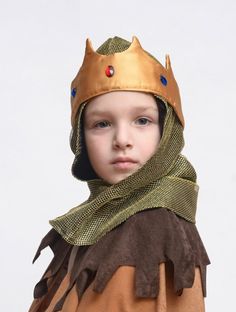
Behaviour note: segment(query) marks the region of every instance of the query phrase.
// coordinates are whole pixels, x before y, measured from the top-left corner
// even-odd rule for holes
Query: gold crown
[[[172,106],[184,128],[184,119],[181,106],[181,101],[178,87],[172,71],[169,55],[166,55],[166,62],[165,67],[143,49],[137,37],[133,35],[131,45],[125,51],[106,55],[97,53],[93,48],[89,37],[86,41],[86,46],[84,59],[81,67],[71,85],[71,107],[72,111],[71,120],[72,126],[74,128],[75,118],[79,108],[82,103],[98,95],[117,90],[126,90],[147,92],[155,94],[163,98]]]

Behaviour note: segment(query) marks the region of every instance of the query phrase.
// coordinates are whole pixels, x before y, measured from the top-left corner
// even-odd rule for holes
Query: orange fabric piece
[[[195,267],[195,279],[192,287],[183,289],[183,293],[180,297],[174,293],[173,282],[173,273],[169,264],[167,263],[161,263],[159,266],[159,284],[160,290],[157,298],[139,298],[135,297],[135,267],[131,266],[123,266],[119,267],[110,280],[102,293],[96,293],[93,289],[93,281],[86,290],[80,300],[78,298],[76,288],[76,284],[71,290],[67,296],[61,311],[64,312],[147,312],[205,312],[205,307],[201,281],[201,276],[199,267]],[[67,274],[55,294],[46,310],[43,308],[44,304],[43,303],[44,297],[34,300],[29,312],[52,312],[57,301],[59,301],[63,294],[69,284],[69,274]]]

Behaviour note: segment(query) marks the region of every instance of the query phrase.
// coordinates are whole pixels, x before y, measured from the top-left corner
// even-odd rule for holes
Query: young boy
[[[63,215],[49,222],[53,228],[43,239],[35,256],[34,262],[45,247],[50,246],[54,253],[54,258],[40,281],[35,287],[34,299],[29,312],[47,311],[82,312],[104,311],[119,312],[147,311],[154,312],[197,312],[204,311],[204,297],[206,297],[206,267],[210,261],[195,225],[196,206],[198,189],[195,170],[189,162],[181,153],[184,144],[183,135],[184,121],[178,87],[173,74],[168,55],[166,59],[166,69],[148,52],[143,50],[137,38],[133,37],[132,43],[118,37],[107,40],[95,53],[91,45],[91,41],[87,40],[84,60],[79,72],[72,83],[72,120],[71,147],[76,156],[71,170],[75,177],[83,181],[87,181],[90,192],[88,200]]]

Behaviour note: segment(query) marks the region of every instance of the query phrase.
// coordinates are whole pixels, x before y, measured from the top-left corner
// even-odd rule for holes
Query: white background
[[[218,0],[120,1],[103,0],[97,1],[59,0],[25,1],[0,0],[0,97],[1,195],[0,200],[1,222],[0,231],[1,247],[0,266],[1,270],[0,295],[0,311],[15,312],[28,311],[32,298],[33,287],[40,278],[51,258],[51,251],[45,250],[35,265],[31,265],[31,261],[41,239],[50,228],[48,221],[82,202],[88,195],[86,184],[74,179],[70,171],[73,158],[69,145],[70,123],[70,84],[80,67],[84,52],[86,37],[90,38],[95,49],[108,38],[116,35],[131,41],[132,35],[136,35],[144,48],[154,55],[164,64],[166,52],[170,54],[173,70],[181,91],[183,111],[186,120],[184,153],[192,163],[197,171],[200,188],[197,215],[197,226],[212,263],[208,268],[207,285],[206,311],[233,311],[235,304],[235,287],[236,283],[235,262],[235,198],[236,175],[235,162],[236,155],[235,136],[236,132],[235,111],[235,92],[236,88],[235,73],[236,46],[235,42],[236,16],[236,2],[232,0],[216,1]]]

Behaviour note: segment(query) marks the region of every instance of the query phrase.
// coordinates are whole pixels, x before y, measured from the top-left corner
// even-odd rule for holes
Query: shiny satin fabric
[[[75,126],[76,115],[81,104],[90,99],[101,94],[117,90],[129,90],[147,92],[163,97],[172,106],[184,128],[184,119],[181,107],[181,101],[178,86],[174,77],[169,56],[166,54],[166,65],[165,67],[152,56],[143,49],[137,37],[133,36],[132,42],[129,48],[121,52],[107,55],[100,54],[93,50],[90,39],[86,40],[86,48],[83,63],[75,79],[72,81],[71,88],[75,92],[75,96],[71,96],[71,104],[72,112],[71,119],[72,127]],[[108,77],[105,72],[108,66],[114,67],[114,75]]]

